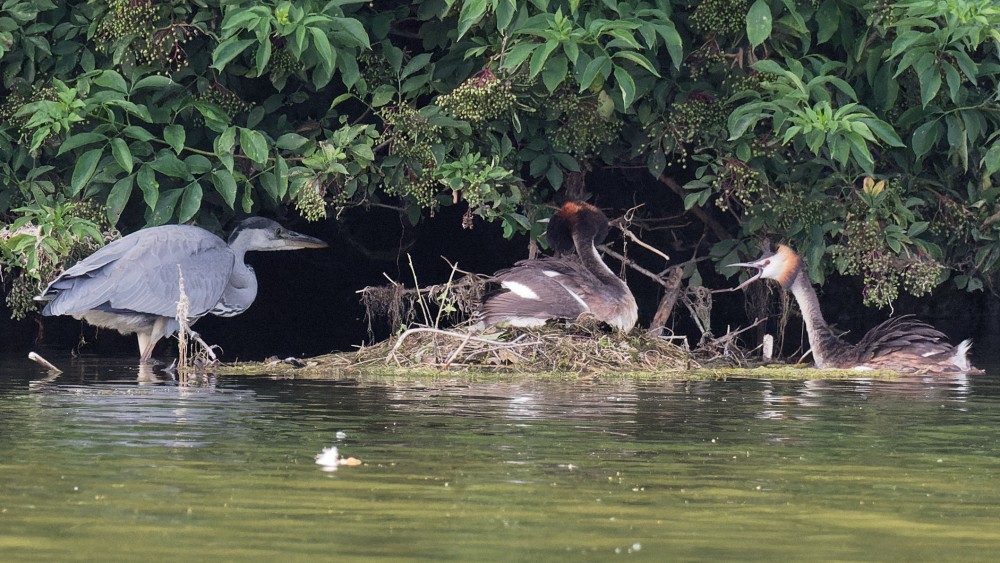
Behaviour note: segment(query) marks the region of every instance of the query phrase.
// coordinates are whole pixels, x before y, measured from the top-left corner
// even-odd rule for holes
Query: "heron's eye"
[[[277,228],[275,232],[276,236],[282,236],[284,233],[283,229],[279,228]]]

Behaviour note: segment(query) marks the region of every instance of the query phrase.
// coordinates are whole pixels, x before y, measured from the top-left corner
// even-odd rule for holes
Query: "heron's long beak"
[[[757,272],[745,281],[731,290],[736,291],[744,288],[752,283],[761,277],[763,273],[763,266],[756,262],[746,262],[744,263],[735,263],[724,266],[727,267],[737,267],[752,268],[757,270]]]
[[[327,243],[319,239],[290,230],[284,230],[278,235],[281,242],[282,249],[321,248],[325,248],[329,246]]]

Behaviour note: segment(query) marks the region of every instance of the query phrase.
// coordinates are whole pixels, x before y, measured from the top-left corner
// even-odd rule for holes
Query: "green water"
[[[155,382],[126,363],[103,360],[60,361],[68,373],[50,379],[30,361],[0,357],[0,560],[9,561],[132,560],[161,561],[349,560],[568,561],[626,558],[651,561],[786,560],[888,561],[995,560],[1000,552],[1000,388],[996,375],[934,380],[776,382],[733,379],[715,382],[591,380],[586,381],[481,383],[458,379],[417,382],[219,378],[184,387],[160,374]],[[313,459],[324,447],[334,446],[365,464],[326,472]]]

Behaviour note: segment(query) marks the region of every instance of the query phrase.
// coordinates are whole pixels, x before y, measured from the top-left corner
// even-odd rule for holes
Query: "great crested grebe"
[[[595,246],[604,240],[608,233],[608,218],[597,208],[585,202],[566,202],[550,220],[546,235],[557,256],[519,261],[514,267],[497,272],[495,276],[502,289],[486,298],[482,306],[483,322],[487,327],[501,322],[520,327],[540,326],[550,319],[576,319],[582,315],[588,315],[627,333],[636,323],[638,314],[635,299],[625,283],[612,272],[599,256]]]
[[[817,368],[858,369],[885,369],[903,372],[958,373],[980,372],[970,364],[967,356],[971,346],[971,339],[952,347],[945,335],[928,324],[909,315],[891,318],[870,330],[857,344],[850,344],[843,341],[831,330],[822,315],[817,297],[799,256],[789,246],[779,245],[775,252],[766,247],[764,253],[757,261],[729,265],[756,269],[757,273],[736,288],[740,289],[761,278],[775,279],[785,290],[790,290],[796,299],[805,322],[814,361]]]

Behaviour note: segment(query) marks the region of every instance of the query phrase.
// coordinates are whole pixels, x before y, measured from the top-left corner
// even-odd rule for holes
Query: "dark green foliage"
[[[216,230],[237,215],[292,207],[310,220],[326,217],[328,208],[360,214],[371,204],[394,206],[415,223],[441,206],[464,205],[466,227],[474,216],[501,223],[505,235],[541,231],[542,204],[558,199],[565,179],[605,167],[646,167],[653,175],[686,187],[685,208],[700,207],[740,240],[720,242],[713,256],[731,259],[746,242],[764,235],[790,240],[807,259],[816,282],[833,269],[866,276],[869,302],[885,305],[901,289],[922,292],[951,272],[960,288],[980,289],[1000,267],[1000,104],[998,100],[1000,9],[990,0],[876,2],[740,0],[701,2],[527,0],[418,0],[407,2],[90,0],[86,2],[10,0],[0,10],[0,214],[7,220],[46,221],[47,214],[25,212],[85,201],[103,205],[104,220],[123,229],[190,220]],[[886,180],[883,197],[863,198],[865,179]],[[7,252],[0,267],[8,271],[22,269],[24,255]]]

